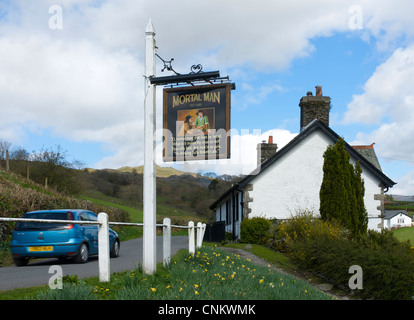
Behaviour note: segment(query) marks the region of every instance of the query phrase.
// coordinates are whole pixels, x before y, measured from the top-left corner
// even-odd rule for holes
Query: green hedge
[[[272,224],[269,220],[261,217],[252,217],[254,218],[244,219],[241,224],[240,237],[241,235],[241,242],[247,243],[258,244],[263,244],[266,240],[270,228]]]
[[[354,289],[359,296],[363,299],[394,300],[410,300],[414,294],[414,256],[408,244],[399,242],[392,235],[390,231],[379,233],[371,231],[366,236],[357,240],[350,240],[345,238],[335,239],[324,236],[311,238],[304,241],[296,241],[289,246],[291,255],[301,267],[321,275],[333,284],[345,288],[349,288],[348,282],[352,275],[348,270],[353,265],[359,265],[363,272],[363,289]]]

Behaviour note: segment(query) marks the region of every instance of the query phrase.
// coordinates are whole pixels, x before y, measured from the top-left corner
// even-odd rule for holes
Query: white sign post
[[[146,48],[145,71],[145,89],[144,112],[144,162],[143,185],[143,269],[146,274],[153,274],[156,270],[156,178],[155,155],[155,149],[156,145],[155,140],[156,118],[156,89],[155,85],[151,84],[150,79],[155,76],[155,54],[156,49],[154,36],[155,32],[151,20],[150,20],[146,28]]]

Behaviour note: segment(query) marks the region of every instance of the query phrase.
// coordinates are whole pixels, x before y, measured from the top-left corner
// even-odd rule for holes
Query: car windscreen
[[[46,223],[38,222],[40,223],[32,222],[17,222],[14,230],[20,231],[41,230],[51,230],[68,229],[69,224],[56,223]],[[33,219],[37,219],[58,220],[73,220],[73,214],[70,212],[37,212],[35,213],[26,213],[22,218]]]

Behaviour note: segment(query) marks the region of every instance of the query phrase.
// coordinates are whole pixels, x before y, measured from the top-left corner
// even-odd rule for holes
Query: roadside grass
[[[398,240],[402,242],[409,241],[410,241],[411,246],[414,246],[414,227],[408,227],[404,228],[395,229],[393,232],[393,233]]]
[[[261,258],[265,260],[269,263],[290,272],[294,272],[297,268],[286,254],[279,252],[262,245],[241,243],[229,243],[224,245],[224,247],[227,247],[241,249],[248,251]]]
[[[164,268],[159,263],[156,274],[146,275],[139,266],[136,270],[122,273],[113,274],[109,283],[99,283],[97,277],[79,281],[76,276],[64,277],[63,289],[51,290],[48,286],[41,289],[37,288],[31,295],[28,290],[24,292],[24,299],[47,300],[69,300],[73,299],[88,300],[196,300],[218,300],[222,299],[234,300],[331,300],[332,297],[319,291],[307,282],[288,275],[279,273],[270,268],[256,265],[249,260],[215,247],[204,247],[196,252],[194,256],[189,255],[187,250],[180,250],[173,258],[169,266]],[[0,293],[0,299],[11,297]]]
[[[92,197],[88,197],[82,196],[81,198],[85,200],[91,201],[92,203],[102,205],[102,206],[113,207],[125,210],[129,215],[131,222],[138,223],[142,223],[143,221],[143,212],[142,210],[123,205],[115,203],[111,201],[108,201]]]

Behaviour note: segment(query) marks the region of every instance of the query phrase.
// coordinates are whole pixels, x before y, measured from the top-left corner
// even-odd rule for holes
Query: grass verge
[[[216,300],[224,299],[229,300],[323,300],[332,298],[316,289],[308,283],[291,276],[279,273],[269,268],[255,265],[249,260],[215,247],[202,247],[194,256],[190,256],[187,250],[181,250],[174,257],[168,267],[159,266],[156,273],[150,276],[143,273],[141,269],[112,275],[111,282],[107,283],[99,283],[97,278],[91,278],[84,280],[79,280],[75,277],[65,277],[63,290],[51,290],[48,286],[42,289],[36,288],[32,294],[26,290],[23,299],[54,300],[69,300],[73,299],[102,300]],[[0,299],[5,299],[10,296],[0,293]]]

